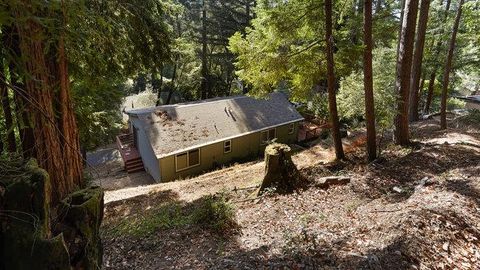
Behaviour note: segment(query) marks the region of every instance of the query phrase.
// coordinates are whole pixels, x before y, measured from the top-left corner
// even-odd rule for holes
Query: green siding
[[[231,140],[231,153],[224,153],[224,141],[204,146],[200,148],[200,159],[201,161],[199,166],[194,167],[177,172],[175,170],[175,155],[169,156],[159,159],[161,175],[161,181],[164,182],[200,174],[201,173],[213,169],[217,165],[228,164],[240,159],[244,159],[250,157],[262,156],[265,146],[261,142],[261,132],[258,132],[232,139]],[[283,143],[295,143],[297,139],[299,124],[295,123],[295,129],[293,134],[289,134],[289,124],[277,127],[276,132],[277,141]]]

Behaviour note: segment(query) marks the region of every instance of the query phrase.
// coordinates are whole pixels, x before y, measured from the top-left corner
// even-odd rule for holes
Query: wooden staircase
[[[141,171],[145,171],[144,166],[141,157],[138,151],[135,146],[134,141],[133,134],[125,134],[117,136],[117,146],[124,162],[125,169],[128,173],[132,173]]]

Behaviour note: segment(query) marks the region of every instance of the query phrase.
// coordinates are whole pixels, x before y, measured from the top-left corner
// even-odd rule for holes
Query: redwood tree
[[[35,142],[35,156],[40,166],[49,173],[52,185],[52,202],[58,201],[74,190],[82,185],[82,169],[81,155],[79,149],[78,134],[70,94],[68,71],[63,39],[63,35],[58,36],[48,29],[35,18],[41,15],[45,10],[33,7],[26,1],[18,1],[12,8],[19,39],[19,46],[22,57],[21,68],[29,75],[25,77],[25,89],[16,89],[17,93],[27,100],[28,111],[31,112]],[[53,39],[53,45],[47,46]]]
[[[430,79],[428,88],[427,99],[425,104],[424,113],[429,113],[434,91],[435,80],[437,76],[438,65],[434,65],[432,73],[430,75]],[[444,31],[444,28],[440,28],[439,35],[440,38],[436,42],[434,54],[433,59],[437,59],[439,56],[442,48],[442,44],[443,42],[441,38]],[[451,0],[447,0],[443,20],[442,22],[445,23],[448,17],[448,13],[450,9],[451,4]]]
[[[419,17],[415,47],[413,58],[412,71],[410,88],[409,101],[409,121],[417,121],[419,116],[418,117],[419,91],[419,86],[421,75],[421,71],[423,55],[424,49],[425,37],[427,26],[429,12],[430,0],[421,0],[420,12]]]
[[[337,159],[342,159],[345,157],[341,140],[340,129],[336,100],[335,81],[334,69],[333,46],[332,23],[332,0],[325,0],[325,27],[326,33],[325,37],[326,41],[326,48],[327,70],[327,81],[328,95],[329,107],[330,119],[332,126],[332,133],[334,144],[336,156]]]
[[[395,143],[401,145],[405,145],[409,144],[408,104],[411,68],[412,64],[412,56],[414,41],[415,27],[418,9],[418,0],[405,0],[404,16],[402,24],[402,29],[398,49],[398,53],[396,77],[396,82],[395,87],[398,94],[398,105],[395,120]]]
[[[445,65],[443,80],[442,90],[441,109],[441,129],[446,129],[447,127],[446,114],[446,110],[448,91],[449,79],[454,50],[455,48],[456,37],[461,17],[464,0],[460,0],[458,8],[455,19],[454,25],[452,31],[452,35],[450,41],[449,48]]]
[[[373,161],[376,157],[376,140],[375,121],[374,98],[373,89],[372,54],[372,0],[364,0],[364,45],[365,45],[363,61],[364,77],[365,103],[365,111],[367,126],[367,146],[368,160]]]

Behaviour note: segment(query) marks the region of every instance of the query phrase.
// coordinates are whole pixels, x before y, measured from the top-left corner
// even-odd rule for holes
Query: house
[[[460,97],[456,97],[466,102],[466,109],[475,109],[480,110],[480,93],[478,92],[474,94],[475,95]]]
[[[202,100],[194,102],[171,105],[165,105],[151,108],[131,110],[126,112],[129,117],[132,135],[128,135],[134,146],[133,153],[141,160],[146,171],[158,182],[163,182],[198,174],[224,164],[259,156],[262,154],[267,143],[275,138],[282,143],[296,143],[299,124],[304,119],[296,110],[283,93],[273,93],[266,99],[256,99],[245,96],[239,96]]]

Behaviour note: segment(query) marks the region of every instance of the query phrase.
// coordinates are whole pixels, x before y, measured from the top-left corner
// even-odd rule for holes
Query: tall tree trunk
[[[325,25],[326,29],[326,37],[325,35],[326,43],[327,73],[327,80],[330,120],[332,124],[332,134],[335,148],[336,158],[338,159],[342,159],[345,157],[341,140],[340,129],[336,100],[335,82],[334,69],[333,46],[332,23],[332,0],[325,0],[325,11],[326,21]]]
[[[375,7],[375,12],[376,14],[380,12],[382,8],[382,0],[376,0]]]
[[[208,96],[209,88],[208,77],[207,56],[207,38],[206,17],[206,9],[205,0],[202,0],[202,52],[201,59],[202,63],[201,66],[201,73],[202,77],[201,84],[201,99],[206,99]]]
[[[160,67],[160,78],[159,87],[157,93],[157,97],[156,106],[158,106],[162,105],[160,101],[161,101],[161,97],[163,88],[163,62]]]
[[[373,84],[372,59],[372,49],[373,45],[372,38],[372,0],[364,0],[364,43],[365,45],[363,61],[364,71],[364,78],[365,100],[365,107],[367,127],[367,146],[368,160],[372,161],[376,159],[376,142],[375,119]]]
[[[442,90],[441,109],[441,129],[446,129],[447,127],[446,111],[449,79],[452,61],[455,47],[456,37],[461,17],[464,0],[460,0],[459,6],[457,11],[450,41],[448,53],[445,65],[443,80]]]
[[[426,78],[426,74],[427,73],[423,72],[421,78],[421,80],[418,92],[418,107],[422,107],[420,106],[424,104],[420,104],[421,99],[420,97],[422,96],[422,92],[424,88]]]
[[[439,65],[434,65],[434,67],[430,77],[428,92],[425,108],[424,109],[424,113],[429,113],[431,104],[433,98],[433,94],[434,86],[438,68]],[[441,37],[444,31],[444,27],[440,28],[439,38],[436,42],[433,59],[437,59],[439,56],[442,48],[442,44],[443,42],[442,37]],[[442,23],[444,24],[446,22],[450,8],[451,4],[451,0],[447,0],[446,3],[445,11]]]
[[[176,87],[177,68],[178,64],[178,60],[179,56],[177,54],[175,61],[172,78],[171,83],[169,89],[168,98],[167,96],[166,104],[170,104],[172,96],[173,96],[173,92],[175,91]]]
[[[427,26],[429,12],[430,0],[421,0],[420,12],[419,17],[415,47],[412,66],[411,82],[410,86],[409,103],[409,121],[417,121],[419,116],[418,113],[418,109],[419,97],[418,92],[420,80],[423,55],[424,49],[425,37]]]
[[[60,38],[58,46],[58,57],[56,60],[58,67],[58,74],[60,85],[57,98],[60,105],[60,113],[58,121],[60,132],[60,140],[62,144],[64,159],[65,157],[65,170],[67,179],[65,180],[67,191],[70,192],[83,186],[83,166],[78,129],[71,96],[70,83],[68,69],[68,62],[66,57],[64,40],[65,32],[62,32]],[[66,16],[65,11],[63,11],[64,19]],[[62,26],[66,26],[65,21]],[[62,7],[64,4],[62,0]]]
[[[4,115],[5,119],[6,128],[7,142],[7,150],[13,153],[17,150],[15,134],[15,129],[12,112],[9,98],[8,91],[5,74],[6,74],[0,65],[1,70],[0,73],[0,97]],[[0,63],[2,62],[4,61],[0,61]]]
[[[429,113],[431,104],[433,97],[434,90],[434,86],[436,75],[435,71],[434,73],[433,71],[430,76],[426,101],[424,109],[424,113],[427,114]]]
[[[396,91],[398,94],[398,103],[397,114],[395,118],[395,143],[401,145],[408,145],[409,143],[408,105],[411,69],[412,65],[412,57],[415,32],[415,26],[418,9],[418,0],[405,0],[404,18],[402,26],[402,32],[399,44],[398,58],[397,60]]]
[[[405,4],[406,0],[401,0],[400,7],[401,11],[400,16],[399,26],[398,35],[397,52],[397,56],[396,54],[397,60],[398,58],[400,46],[400,41],[402,36],[402,32],[403,26],[404,16]]]
[[[75,122],[68,86],[68,71],[66,67],[67,62],[63,50],[63,44],[59,42],[59,51],[47,53],[45,43],[50,34],[36,21],[28,14],[35,14],[27,1],[21,1],[14,13],[18,22],[23,22],[16,25],[18,33],[24,69],[29,75],[24,82],[29,102],[29,110],[32,115],[36,157],[40,166],[48,172],[51,180],[53,204],[57,202],[81,184],[82,176],[80,155],[78,151],[79,147],[77,129]],[[56,98],[60,106],[60,115],[57,120],[54,108],[54,102]],[[54,97],[55,87],[59,87],[58,93],[59,97]],[[53,54],[54,58],[58,54],[57,59],[51,59]],[[54,51],[54,45],[49,49]]]

